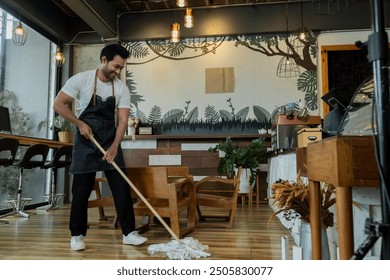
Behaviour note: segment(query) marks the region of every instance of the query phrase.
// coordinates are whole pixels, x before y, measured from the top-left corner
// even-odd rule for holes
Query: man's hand
[[[86,139],[91,140],[91,136],[94,136],[92,130],[90,126],[84,122],[80,120],[78,124],[78,127],[81,135],[85,137]]]
[[[107,149],[105,154],[102,159],[106,161],[111,164],[114,162],[114,158],[115,159],[118,152],[118,148],[114,146],[112,146],[108,149]]]

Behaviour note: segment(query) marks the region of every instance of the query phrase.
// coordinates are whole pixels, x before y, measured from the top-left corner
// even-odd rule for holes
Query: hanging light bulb
[[[183,7],[187,6],[187,1],[185,0],[177,0],[176,3],[177,6],[179,7]]]
[[[62,48],[58,47],[56,52],[55,52],[53,56],[53,60],[57,67],[62,67],[64,64],[65,60],[65,56],[61,50],[61,49]]]
[[[186,12],[184,18],[184,26],[187,28],[192,28],[194,25],[194,18],[192,12],[192,8],[186,8]]]
[[[24,45],[26,41],[27,37],[27,33],[24,29],[20,20],[19,21],[17,26],[14,30],[12,34],[12,40],[15,45],[20,46]]]
[[[305,45],[314,45],[316,42],[316,37],[311,29],[304,27],[303,22],[303,0],[301,0],[301,27],[297,29],[294,33],[294,38],[292,42],[292,44],[294,47],[294,49],[297,49],[305,47]]]
[[[300,74],[300,70],[299,65],[297,65],[293,58],[290,55],[290,53],[287,53],[287,55],[282,57],[277,67],[277,71],[276,75],[279,77],[284,78],[296,77]]]
[[[172,43],[176,43],[180,41],[180,24],[176,23],[173,23],[171,26],[171,36],[170,40]]]

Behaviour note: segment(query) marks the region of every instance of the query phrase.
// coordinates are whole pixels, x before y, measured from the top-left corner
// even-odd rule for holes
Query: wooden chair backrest
[[[167,167],[131,167],[126,169],[127,176],[134,185],[145,197],[150,198],[170,198],[167,188],[168,183],[167,178]],[[133,197],[136,197],[135,191],[132,193]]]
[[[187,166],[167,166],[167,173],[168,177],[185,177],[189,176],[189,167]]]

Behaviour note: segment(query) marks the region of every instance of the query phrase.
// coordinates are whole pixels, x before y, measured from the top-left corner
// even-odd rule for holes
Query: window
[[[12,40],[12,33],[19,20],[0,9],[0,105],[9,108],[11,122],[12,134],[24,136],[53,139],[53,133],[49,128],[49,122],[38,131],[38,124],[52,118],[48,117],[53,115],[52,104],[56,91],[56,68],[51,62],[51,54],[56,48],[55,44],[22,22],[23,26],[28,35],[25,45],[19,46],[15,45]],[[50,173],[38,169],[36,170],[26,170],[22,197],[32,198],[31,204],[39,203],[44,201],[44,196],[50,185]],[[18,182],[19,170],[15,167],[0,167],[0,211],[10,207],[4,200],[15,198]],[[18,152],[20,158],[23,154],[25,147],[21,147]]]

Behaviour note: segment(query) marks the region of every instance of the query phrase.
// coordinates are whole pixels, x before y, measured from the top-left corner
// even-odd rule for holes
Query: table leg
[[[322,227],[320,210],[321,206],[320,189],[320,182],[313,181],[309,181],[309,194],[310,216],[311,237],[312,249],[312,260],[320,260],[322,257],[322,248],[321,235]]]
[[[337,222],[338,242],[341,260],[346,260],[351,258],[354,252],[353,222],[352,199],[352,188],[348,187],[336,187],[336,200]]]

